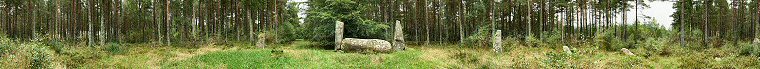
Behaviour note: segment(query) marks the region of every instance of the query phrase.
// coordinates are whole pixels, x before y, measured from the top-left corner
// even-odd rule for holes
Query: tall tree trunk
[[[532,24],[531,26],[532,22],[532,17],[531,19],[532,13],[532,0],[528,0],[528,4],[527,8],[528,6],[527,14],[528,12],[527,19],[527,27],[528,27],[526,31],[527,31],[527,37],[532,37]],[[526,40],[527,42],[527,39]]]
[[[171,17],[170,6],[170,0],[166,0],[166,4],[165,9],[166,7],[165,11],[166,15],[165,17],[166,17],[165,21],[166,19],[166,31],[167,31],[166,33],[166,37],[167,43],[170,47],[171,45],[172,32],[171,28],[172,26],[171,19],[172,15]]]
[[[638,11],[639,13],[639,0],[635,0],[635,8],[634,6],[635,10],[635,15],[634,16],[635,20],[634,25],[634,29],[632,30],[637,31],[639,30],[637,29],[639,24],[638,25],[639,21],[638,17],[639,19],[638,15],[639,17]],[[637,43],[639,41],[636,39],[633,40]],[[631,33],[632,35],[636,35],[638,33]],[[636,38],[635,36],[634,38]]]
[[[251,18],[251,11],[249,10],[247,10],[247,14],[248,12],[247,17],[248,23],[247,21],[249,28],[248,32],[249,34],[249,39],[252,43],[256,41],[253,40],[255,40],[255,36],[254,33],[255,35],[254,28],[253,23],[254,25],[254,23],[252,19]]]
[[[99,9],[101,10],[100,13],[101,11],[100,15],[101,13],[100,19],[98,19],[100,23],[100,31],[99,29],[97,33],[100,40],[99,44],[101,45],[105,45],[105,39],[106,41],[105,37],[106,37],[104,34],[105,28],[104,23],[105,25],[104,18],[106,17],[102,16],[102,14],[107,11],[104,11],[103,9]],[[111,0],[110,2],[116,2],[112,0]],[[114,18],[109,18],[112,19]],[[112,3],[111,5],[113,5]],[[93,33],[94,35],[94,32]]]
[[[94,6],[94,2],[92,1],[88,1],[89,5],[88,3],[89,6],[86,7],[89,7],[88,12],[87,10],[88,14],[88,30],[89,32],[87,34],[88,39],[86,40],[88,40],[88,44],[89,46],[93,46],[94,44],[94,37],[93,39],[94,35],[93,33],[94,31],[93,27],[92,18],[93,16],[92,11],[95,7]]]
[[[463,5],[464,5],[462,1],[463,0],[459,0],[459,2],[457,2],[458,6],[457,5],[458,9],[457,16],[458,16],[457,18],[457,22],[459,30],[459,41],[460,47],[464,42],[465,37],[464,30],[464,29],[462,25],[463,20],[464,16],[464,15],[463,11],[464,12],[463,8],[464,10]]]
[[[53,30],[53,34],[52,34],[54,38],[59,39],[60,37],[59,28],[62,26],[58,26],[62,24],[62,22],[61,22],[63,18],[60,16],[62,16],[61,13],[62,15],[61,9],[62,11],[60,4],[60,0],[55,0],[55,20]]]
[[[627,14],[627,10],[628,12],[627,7],[627,2],[623,4],[623,7],[625,7],[621,10],[624,10],[620,13],[623,13],[622,20],[622,25],[621,29],[622,27],[621,33],[622,31],[622,36],[620,37],[622,37],[624,42],[627,41],[627,24],[626,26],[627,22],[627,16],[628,18]]]
[[[151,1],[151,2],[153,6],[153,23],[157,25],[156,26],[159,28],[154,31],[157,33],[158,33],[158,40],[159,44],[163,44],[163,39],[162,30],[161,32],[162,28],[163,24],[162,26],[161,24],[158,20],[159,16],[159,12],[158,14],[159,11],[157,10],[159,5],[158,5],[156,1],[152,0],[154,1]]]
[[[425,27],[425,45],[429,45],[430,41],[430,23],[428,9],[428,2],[427,0],[423,0],[422,5],[423,3],[423,7],[424,6],[422,11],[423,13],[424,18],[422,19],[424,19],[424,23],[423,24]]]
[[[191,5],[192,5],[191,9],[192,7],[191,11],[192,9],[192,16],[191,14],[192,20],[193,21],[191,25],[192,27],[191,31],[192,41],[194,42],[198,39],[198,35],[197,35],[198,33],[197,28],[198,30],[199,21],[200,21],[197,16],[197,11],[198,7],[197,6],[199,2],[197,1],[199,0],[192,0]]]
[[[709,40],[708,42],[709,30],[708,32],[709,28],[708,29],[709,21],[708,23],[709,19],[709,13],[707,9],[709,9],[710,6],[708,4],[709,2],[707,1],[706,0],[704,5],[707,5],[703,8],[705,8],[703,15],[704,14],[703,18],[704,17],[703,21],[704,20],[703,28],[704,26],[703,32],[704,30],[703,45],[704,47],[708,47],[708,44]]]
[[[684,24],[686,24],[686,22],[684,22],[684,14],[686,14],[685,7],[684,8],[685,4],[684,5],[685,1],[682,1],[680,6],[679,7],[679,8],[681,11],[679,15],[680,29],[680,43],[682,47],[685,47],[684,41],[685,43],[685,39],[684,36],[685,38]]]
[[[31,19],[32,23],[31,21],[32,25],[32,34],[31,32],[32,36],[31,39],[37,38],[37,23],[38,25],[37,21],[37,17],[39,17],[35,14],[37,14],[36,11],[37,13],[36,9],[36,5],[33,5],[29,8],[31,8],[30,10],[32,17],[31,15],[32,19],[31,17],[32,21]],[[36,2],[30,2],[30,5],[34,3]]]

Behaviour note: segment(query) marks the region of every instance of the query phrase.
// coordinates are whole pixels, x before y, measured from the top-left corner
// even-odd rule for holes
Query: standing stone
[[[335,25],[335,50],[342,49],[341,46],[342,48],[341,44],[343,37],[344,23],[340,21],[334,21],[336,22]]]
[[[393,48],[398,51],[405,50],[405,43],[403,31],[403,27],[401,23],[399,22],[401,21],[396,21],[395,25],[394,38],[393,44]]]
[[[753,40],[753,45],[756,46],[760,46],[760,39],[756,38]]]
[[[501,30],[497,30],[494,34],[493,41],[492,40],[493,50],[497,53],[499,53],[503,51],[502,48],[503,50],[502,45],[502,36],[500,32],[501,32]]]
[[[563,50],[568,54],[572,54],[572,52],[568,46],[563,46]]]
[[[630,56],[634,56],[636,54],[634,54],[629,50],[625,48],[622,48],[621,51],[625,54]]]
[[[256,41],[256,46],[259,48],[263,48],[267,46],[265,42],[266,40],[266,33],[260,33],[262,34],[258,34],[257,38],[258,37],[257,43]]]

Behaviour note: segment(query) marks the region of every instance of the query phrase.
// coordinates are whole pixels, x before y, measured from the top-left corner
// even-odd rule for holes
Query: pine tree
[[[170,47],[171,43],[172,33],[171,26],[172,28],[171,18],[170,5],[171,2],[168,0],[166,0],[166,4],[165,9],[166,7],[165,11],[166,15],[165,17],[166,17],[165,21],[166,19],[165,25],[166,23],[166,37],[167,43]]]

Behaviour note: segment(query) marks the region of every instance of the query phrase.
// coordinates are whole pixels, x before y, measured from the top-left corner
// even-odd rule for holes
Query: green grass
[[[662,52],[667,50],[668,54],[639,55],[651,51],[644,48],[635,48],[631,49],[637,56],[631,56],[625,55],[618,51],[610,51],[601,49],[592,45],[575,47],[572,54],[565,54],[561,49],[547,46],[537,47],[522,46],[522,44],[514,44],[507,46],[510,50],[503,53],[493,53],[489,48],[473,48],[457,46],[457,44],[433,44],[424,46],[410,45],[406,51],[387,53],[344,53],[313,46],[314,42],[304,41],[297,41],[287,44],[271,44],[269,48],[260,49],[236,42],[216,45],[205,44],[200,47],[162,46],[155,46],[155,44],[123,44],[119,47],[99,46],[92,47],[82,46],[75,46],[80,44],[65,44],[60,52],[56,52],[50,49],[39,49],[49,53],[49,68],[83,68],[87,69],[96,68],[143,69],[163,68],[170,69],[209,69],[224,68],[241,69],[260,68],[264,69],[295,68],[318,69],[341,69],[345,68],[376,69],[437,69],[441,68],[466,69],[484,68],[489,69],[534,68],[609,68],[613,69],[626,68],[652,68],[656,69],[703,68],[736,68],[743,69],[760,67],[759,57],[748,55],[741,55],[736,46],[726,46],[701,50],[693,50],[689,48],[675,47],[663,47]],[[15,56],[13,57],[1,57],[0,68],[23,68],[30,67],[32,51],[37,47],[42,48],[48,48],[39,43],[12,43],[8,45],[25,45],[14,49],[2,56]],[[284,52],[271,52],[275,50]]]
[[[162,65],[162,67],[171,69],[174,68],[226,68],[270,68],[323,68],[331,69],[340,68],[434,68],[435,64],[431,61],[424,60],[420,59],[421,52],[413,50],[388,54],[368,54],[346,53],[340,53],[327,50],[285,50],[285,53],[281,54],[271,53],[272,49],[255,49],[253,50],[245,50],[223,51],[215,52],[199,56],[193,57],[189,59],[180,61],[172,62]]]

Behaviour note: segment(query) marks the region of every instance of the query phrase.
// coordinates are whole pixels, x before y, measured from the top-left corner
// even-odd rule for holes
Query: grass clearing
[[[280,68],[334,69],[339,68],[368,68],[372,69],[383,68],[417,69],[436,68],[462,68],[466,69],[483,68],[499,69],[510,68],[625,68],[653,68],[660,69],[683,68],[759,68],[758,57],[737,55],[735,48],[729,47],[714,48],[702,50],[686,50],[676,47],[667,50],[670,54],[662,55],[643,55],[629,56],[616,51],[599,50],[593,46],[573,47],[573,54],[567,54],[557,48],[545,47],[507,46],[512,50],[502,53],[495,53],[486,48],[467,48],[452,44],[435,44],[427,46],[411,45],[404,51],[389,53],[343,53],[309,46],[314,42],[304,41],[297,41],[289,44],[271,44],[269,48],[260,49],[246,48],[245,44],[206,44],[196,48],[165,46],[155,46],[155,44],[121,44],[122,47],[66,47],[58,52],[42,47],[38,47],[39,43],[12,43],[8,45],[24,45],[29,47],[8,47],[14,49],[8,53],[4,54],[0,63],[5,68],[25,68],[33,63],[46,65],[50,68],[123,68],[151,69],[164,68],[173,69],[180,68],[184,69],[189,68]],[[36,50],[48,54],[49,61],[43,63],[31,62],[33,54],[25,53]],[[643,48],[631,49],[636,54],[642,54]]]

